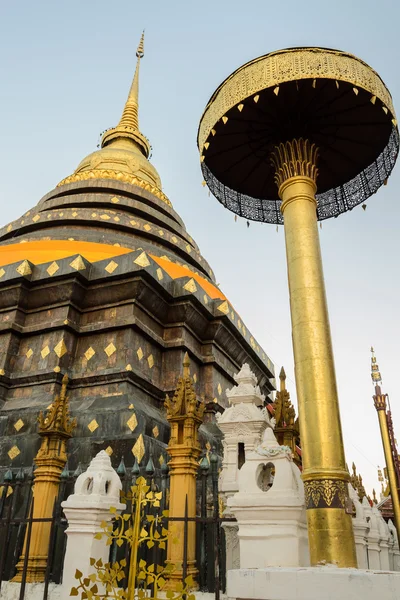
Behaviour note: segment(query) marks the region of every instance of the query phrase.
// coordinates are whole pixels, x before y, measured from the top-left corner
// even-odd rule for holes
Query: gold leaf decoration
[[[15,444],[7,453],[10,459],[13,460],[20,454],[20,450],[19,449]]]
[[[194,293],[197,291],[197,287],[193,278],[192,278],[183,286],[185,290],[189,291],[190,293]]]
[[[32,274],[32,271],[30,266],[27,260],[24,260],[16,269],[17,272],[22,276],[26,276]]]
[[[106,271],[110,274],[112,274],[118,266],[118,265],[119,264],[112,260],[105,268]]]
[[[18,420],[14,425],[14,427],[16,431],[20,431],[20,430],[24,425],[24,423],[22,419],[18,419]]]
[[[153,427],[152,432],[154,437],[157,438],[158,438],[159,434],[159,430],[157,425]]]
[[[113,453],[113,448],[112,450],[111,446],[108,446],[105,450],[105,451],[110,457]]]
[[[0,270],[0,279],[4,276],[5,272],[5,271],[2,267]]]
[[[219,395],[223,394],[222,393],[222,388],[220,383],[218,383],[217,390]]]
[[[95,350],[91,347],[89,347],[84,354],[85,357],[88,362],[95,354]]]
[[[142,350],[140,346],[138,350],[137,349],[137,354],[139,361],[141,361],[144,355]]]
[[[74,269],[78,271],[86,269],[85,263],[84,262],[82,256],[78,255],[70,264],[69,266]]]
[[[136,415],[133,413],[126,423],[130,430],[133,431],[134,431],[138,424]]]
[[[64,354],[68,352],[67,348],[65,344],[64,339],[61,339],[59,343],[54,347],[54,351],[59,358],[61,358]]]
[[[115,197],[111,198],[111,202],[115,204],[118,203],[119,203],[119,199],[118,198],[114,196]]]
[[[217,308],[219,311],[226,315],[227,314],[229,313],[229,306],[227,301],[222,302]]]
[[[143,228],[147,231],[149,231],[147,232],[151,231],[151,226],[147,223],[146,223]]]
[[[145,252],[143,251],[134,261],[134,263],[142,267],[147,267],[151,264]]]
[[[98,421],[97,423],[96,419],[93,419],[87,426],[91,433],[93,433],[99,426]]]
[[[43,359],[47,357],[50,353],[50,350],[48,345],[47,345],[42,349],[41,354],[41,355]]]
[[[60,267],[59,266],[54,260],[46,270],[49,275],[52,276],[58,271]]]
[[[33,355],[33,351],[30,347],[26,353],[26,357],[29,358]]]
[[[150,369],[154,366],[154,359],[152,354],[150,354],[147,359],[148,364]]]
[[[125,368],[126,371],[132,371],[132,367],[131,364],[127,364]]]
[[[115,345],[111,342],[104,350],[104,351],[108,357],[112,356],[115,353],[116,349]]]
[[[157,271],[156,271],[158,279],[161,281],[163,278],[163,273],[161,268],[157,268]]]
[[[132,448],[132,452],[139,464],[143,458],[145,451],[143,436],[141,433]]]

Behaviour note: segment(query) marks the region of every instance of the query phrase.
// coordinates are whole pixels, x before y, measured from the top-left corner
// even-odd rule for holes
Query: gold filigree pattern
[[[199,129],[198,142],[199,148],[202,152],[205,143],[216,123],[232,108],[236,106],[267,88],[275,88],[285,82],[307,79],[331,79],[338,82],[343,81],[348,82],[371,93],[371,95],[379,98],[395,118],[394,107],[390,93],[377,73],[365,63],[356,57],[339,51],[316,48],[303,48],[282,50],[253,60],[240,68],[231,75],[216,92],[208,104],[202,117]]]
[[[82,181],[86,181],[94,179],[113,179],[125,183],[138,186],[152,194],[172,208],[172,204],[165,194],[157,187],[143,180],[135,175],[132,175],[118,171],[107,169],[92,169],[92,170],[75,173],[63,179],[57,186],[57,187],[68,184]]]
[[[289,178],[297,176],[304,176],[312,179],[315,184],[318,174],[318,170],[316,166],[318,155],[318,148],[307,140],[300,139],[298,140],[295,139],[290,142],[280,143],[271,154],[271,161],[275,168],[275,182],[278,188]]]
[[[320,479],[318,480],[313,480],[305,481],[304,484],[306,508],[308,509],[315,508],[346,508],[348,495],[347,488],[347,483],[341,480],[331,479]]]

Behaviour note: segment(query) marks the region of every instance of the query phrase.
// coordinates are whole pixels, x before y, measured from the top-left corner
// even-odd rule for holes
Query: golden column
[[[344,455],[332,345],[317,224],[316,182],[318,173],[317,164],[318,151],[314,144],[300,138],[276,147],[271,159],[275,168],[275,181],[278,187],[284,224],[292,326],[292,335],[302,448],[303,478],[305,489],[311,564],[317,564],[322,560],[342,566],[353,567],[357,565],[351,515],[347,513],[347,485],[349,478]]]
[[[388,398],[388,394],[383,394],[379,385],[382,381],[381,376],[374,352],[373,348],[371,348],[372,355],[371,362],[371,374],[372,380],[375,384],[374,404],[378,414],[379,423],[386,464],[387,473],[394,515],[394,519],[398,537],[400,541],[400,510],[399,487],[398,474],[397,476],[393,453],[397,452],[396,448],[392,448],[390,433],[388,423],[387,407],[386,403]]]
[[[317,221],[336,217],[362,204],[386,182],[395,164],[399,148],[399,133],[391,95],[379,75],[364,62],[351,54],[334,49],[314,47],[299,47],[279,50],[253,59],[232,72],[215,91],[207,104],[199,125],[198,140],[202,173],[208,187],[221,204],[244,219],[284,226],[288,269],[293,343],[309,533],[311,564],[334,563],[342,567],[357,566],[351,518],[347,512],[349,475],[345,462],[330,330],[317,225]]]
[[[51,520],[53,514],[54,504],[58,494],[60,476],[67,461],[66,444],[76,426],[76,419],[70,419],[67,393],[68,376],[64,374],[60,393],[49,408],[46,416],[41,412],[38,418],[39,424],[39,434],[42,439],[40,448],[35,458],[36,468],[34,472],[33,512],[32,519],[50,519],[46,522],[33,522],[27,563],[26,582],[44,582],[47,563],[50,538]],[[26,550],[27,536],[26,536],[23,552],[17,567],[17,573],[13,580],[18,582],[22,581]]]
[[[179,378],[176,390],[172,400],[167,396],[165,403],[167,411],[167,419],[171,426],[171,434],[168,446],[168,452],[171,458],[169,463],[170,483],[169,516],[182,518],[185,514],[185,507],[187,501],[187,516],[191,518],[196,516],[196,479],[198,467],[198,461],[201,451],[198,439],[198,429],[203,420],[205,405],[196,398],[193,382],[189,373],[190,360],[186,352],[183,363],[183,375]],[[177,566],[169,576],[171,589],[174,589],[175,582],[182,581],[182,565],[184,557],[184,523],[180,521],[172,521],[171,526],[177,543],[168,543],[167,556],[167,562]],[[195,521],[187,523],[187,576],[191,575],[195,578],[198,572],[195,565],[195,544],[196,540]]]

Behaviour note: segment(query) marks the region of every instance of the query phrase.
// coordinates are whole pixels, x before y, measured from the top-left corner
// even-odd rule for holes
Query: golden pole
[[[66,449],[66,442],[72,436],[72,432],[76,425],[76,419],[70,420],[69,413],[68,398],[66,394],[68,382],[68,377],[64,374],[60,395],[56,397],[47,414],[39,413],[39,433],[43,440],[35,459],[36,469],[34,473],[34,493],[33,519],[47,519],[47,521],[33,521],[29,548],[27,548],[27,536],[25,539],[23,551],[16,568],[17,572],[12,581],[21,583],[24,566],[25,554],[29,550],[26,577],[26,582],[42,582],[45,578],[50,538],[51,522],[53,514],[54,503],[58,494],[61,473],[66,463],[67,458]]]
[[[375,388],[374,403],[378,416],[386,464],[390,490],[394,514],[394,518],[399,542],[400,544],[400,504],[398,491],[398,487],[389,434],[387,421],[386,408],[386,399],[387,395],[381,393],[381,389],[378,384]]]
[[[202,422],[205,405],[197,400],[192,379],[189,373],[189,358],[186,352],[183,363],[183,375],[179,378],[177,387],[172,400],[167,396],[165,403],[167,411],[167,419],[171,425],[171,435],[168,446],[168,452],[171,458],[169,462],[170,483],[169,518],[177,517],[182,518],[185,513],[185,505],[187,496],[187,514],[190,519],[196,516],[196,479],[201,448],[198,439],[198,429]],[[169,542],[167,548],[167,562],[175,566],[174,570],[168,575],[169,581],[164,589],[175,589],[175,584],[182,580],[183,572],[182,565],[184,557],[184,522],[171,520],[171,524],[176,543]],[[195,579],[198,573],[195,560],[196,536],[195,522],[190,520],[187,524],[187,576],[191,576]]]
[[[346,467],[341,426],[331,337],[317,224],[316,207],[317,149],[307,141],[301,139],[281,144],[273,152],[272,161],[276,170],[275,178],[282,202],[281,209],[284,219],[293,344],[303,463],[303,478],[305,489],[311,566],[325,561],[341,567],[357,567],[357,563],[351,515],[346,512],[347,507],[349,474]]]

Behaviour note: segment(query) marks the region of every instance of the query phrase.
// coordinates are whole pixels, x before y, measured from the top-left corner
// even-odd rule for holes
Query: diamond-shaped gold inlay
[[[142,267],[147,267],[150,265],[150,261],[149,261],[145,252],[143,251],[134,261],[134,263]]]
[[[32,219],[32,221],[37,222],[39,219],[40,221],[41,216],[39,215],[35,215]]]
[[[150,354],[147,359],[148,364],[150,369],[154,366],[154,359],[152,354]]]
[[[222,393],[222,388],[220,383],[218,383],[217,390],[218,390],[218,394],[221,395]]]
[[[67,348],[65,344],[64,339],[61,339],[58,344],[54,347],[54,351],[59,358],[61,358],[64,354],[68,352]]]
[[[55,366],[57,367],[54,367],[53,371],[57,373],[61,371],[59,370],[61,370],[59,366]]]
[[[100,218],[104,220],[109,220],[111,217],[110,216],[106,214],[102,214],[101,216],[100,214]]]
[[[208,298],[206,294],[205,293],[203,299],[205,304],[208,304]]]
[[[24,425],[24,423],[22,419],[20,419],[14,424],[14,429],[15,427],[16,431],[20,431],[20,430]]]
[[[60,268],[57,262],[53,261],[50,266],[46,269],[47,273],[51,276],[53,276],[59,269]]]
[[[33,351],[30,347],[26,353],[26,357],[29,358],[33,355]]]
[[[75,210],[72,214],[73,217],[76,217],[78,214]]]
[[[119,198],[115,197],[113,197],[112,199],[111,197],[111,202],[115,204],[118,203],[119,203]]]
[[[16,270],[20,275],[25,276],[32,274],[32,271],[30,266],[27,260],[24,260],[16,269]]]
[[[132,226],[137,226],[137,222],[135,220],[131,220],[130,223]]]
[[[137,354],[139,361],[141,361],[144,355],[142,349],[139,347],[138,351],[137,349]]]
[[[234,321],[235,315],[233,311],[231,311],[231,320]]]
[[[109,357],[113,355],[115,353],[116,349],[115,345],[111,342],[104,350],[104,351],[107,355]]]
[[[177,239],[175,236],[172,236],[171,239],[174,243],[177,243],[178,240]]]
[[[4,275],[5,273],[5,271],[2,267],[0,270],[0,277],[1,279]]]
[[[157,424],[152,430],[153,436],[156,438],[158,438],[159,434],[159,430]]]
[[[149,224],[145,224],[143,228],[147,231],[151,231],[151,226]]]
[[[194,373],[193,378],[194,383],[198,382],[197,381],[197,377],[196,373]]]
[[[161,456],[160,454],[159,461],[160,466],[162,466],[164,464],[165,460],[162,454]]]
[[[219,311],[223,313],[224,314],[228,314],[229,312],[229,307],[227,301],[225,301],[222,303],[217,307]]]
[[[143,436],[141,433],[140,435],[135,443],[132,448],[132,452],[139,464],[143,458],[145,451]]]
[[[0,369],[0,374],[1,376],[5,375],[5,373],[4,369]]]
[[[158,268],[156,272],[157,274],[158,279],[161,281],[163,278],[163,273],[161,268]]]
[[[119,222],[120,220],[121,219],[117,216],[115,216],[114,219],[115,222]]]
[[[186,245],[186,251],[187,249],[188,253],[191,253],[191,249],[192,250],[190,245]]]
[[[158,232],[160,236],[164,236],[164,234],[163,230],[159,230]]]
[[[112,260],[105,268],[106,271],[110,274],[112,274],[118,266],[118,265],[119,264]]]
[[[84,355],[88,362],[94,355],[95,353],[95,350],[91,347],[89,347],[84,354]]]
[[[125,370],[128,371],[132,371],[132,367],[130,363],[126,365]]]
[[[19,449],[15,444],[7,453],[10,459],[13,460],[20,454],[20,450]]]
[[[50,350],[48,345],[47,345],[42,349],[41,354],[41,355],[43,359],[47,357],[50,353]]]
[[[193,278],[192,278],[183,286],[185,290],[189,291],[190,293],[194,293],[197,291],[197,287]]]
[[[130,409],[134,409],[134,405],[132,403],[127,407]]]
[[[95,420],[97,419],[93,419],[87,426],[91,433],[93,433],[99,426],[97,421]]]
[[[69,266],[78,271],[86,269],[85,263],[80,255],[78,255],[70,264]]]
[[[130,430],[133,431],[134,431],[137,426],[137,418],[135,414],[136,413],[133,413],[126,423]]]
[[[112,450],[111,446],[108,446],[105,450],[105,451],[110,457],[113,453],[113,448]]]

